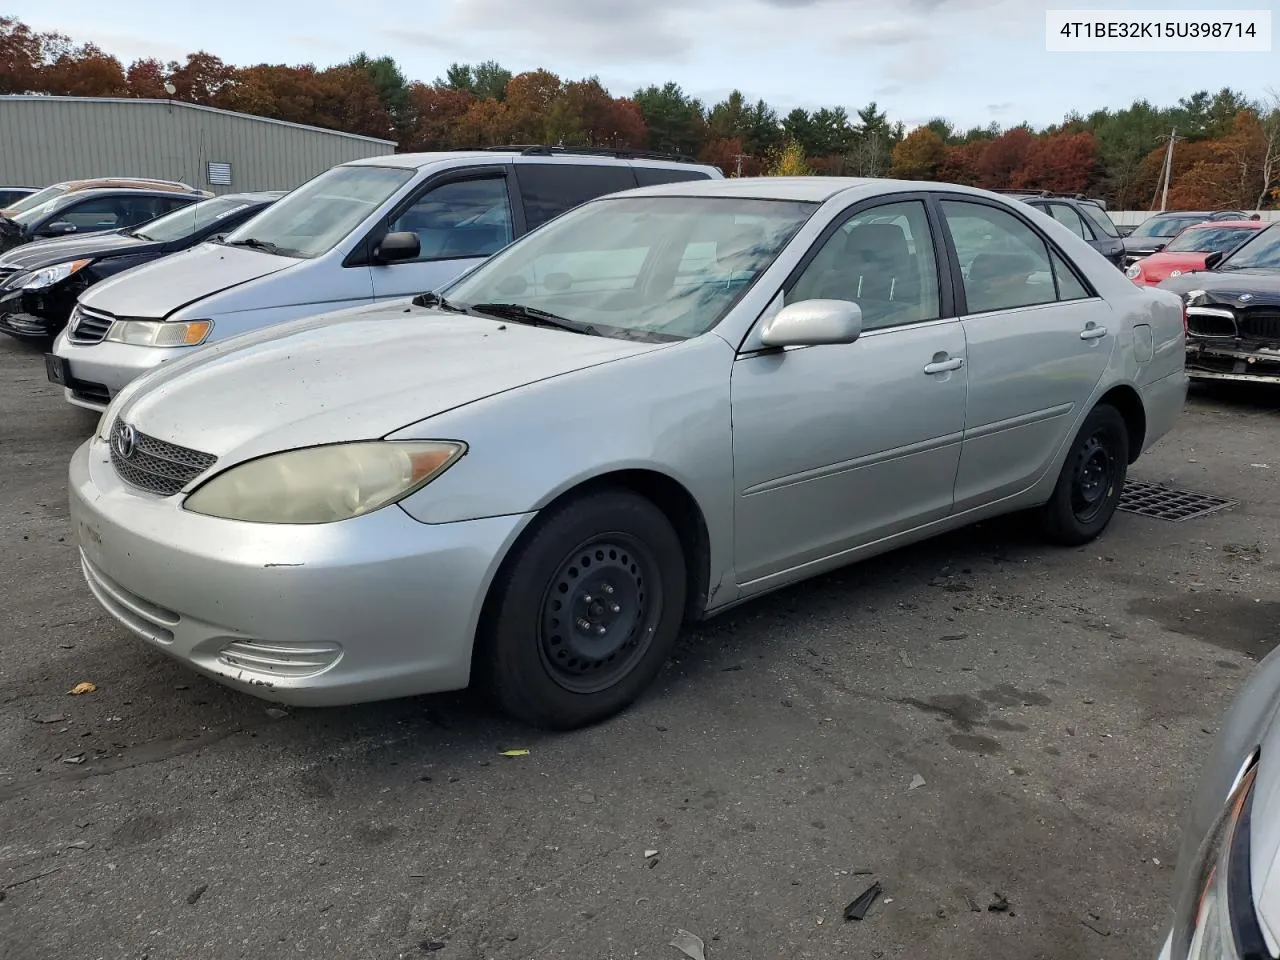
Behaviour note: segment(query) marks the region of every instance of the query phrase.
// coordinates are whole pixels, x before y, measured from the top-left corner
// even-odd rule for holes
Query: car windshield
[[[248,201],[242,199],[214,198],[187,206],[155,219],[133,231],[132,235],[144,240],[166,243],[183,239],[248,206]]]
[[[1249,269],[1272,270],[1280,269],[1280,231],[1274,225],[1257,232],[1255,236],[1226,257],[1218,266],[1217,270],[1234,270]]]
[[[1164,252],[1213,252],[1229,250],[1250,237],[1258,231],[1245,227],[1209,227],[1203,226],[1188,229],[1182,232],[1164,248]]]
[[[62,195],[67,192],[67,185],[55,184],[24,197],[7,208],[8,215],[12,217],[16,214],[24,212]]]
[[[1203,217],[1154,216],[1148,219],[1138,226],[1129,236],[1137,238],[1150,237],[1170,237],[1175,235],[1190,224],[1203,221]]]
[[[41,203],[9,218],[23,227],[27,227],[38,222],[47,215],[67,206],[79,197],[75,194],[61,194],[48,199]]]
[[[1118,239],[1119,233],[1109,216],[1103,209],[1091,202],[1080,202],[1077,209],[1100,231],[1106,236]]]
[[[818,206],[803,202],[683,196],[610,198],[587,203],[528,235],[440,292],[452,306],[538,323],[538,314],[603,335],[655,340],[685,339],[711,330],[764,271]]]
[[[335,167],[295,189],[262,213],[228,235],[223,242],[229,245],[248,247],[295,258],[311,258],[323,255],[332,249],[409,181],[417,172],[409,168],[352,165]]]

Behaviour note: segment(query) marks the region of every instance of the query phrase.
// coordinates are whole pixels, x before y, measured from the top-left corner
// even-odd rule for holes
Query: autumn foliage
[[[817,174],[947,181],[995,189],[1044,190],[1100,196],[1119,209],[1147,208],[1156,201],[1165,152],[1161,138],[1178,132],[1168,205],[1186,208],[1253,208],[1280,202],[1280,101],[1254,102],[1229,89],[1196,93],[1165,109],[1140,101],[1124,109],[1071,116],[1048,129],[979,127],[962,132],[940,117],[910,131],[889,119],[874,102],[851,113],[841,106],[778,113],[763,100],[750,102],[736,89],[722,102],[706,105],[672,82],[651,85],[626,97],[615,97],[594,77],[568,81],[543,68],[514,76],[495,61],[453,65],[431,83],[408,80],[392,58],[360,54],[336,66],[273,64],[234,66],[207,51],[195,51],[180,61],[137,59],[127,65],[92,43],[77,44],[62,34],[35,32],[16,18],[0,17],[0,93],[172,99],[392,140],[404,151],[541,143],[678,152],[718,166],[728,175]]]

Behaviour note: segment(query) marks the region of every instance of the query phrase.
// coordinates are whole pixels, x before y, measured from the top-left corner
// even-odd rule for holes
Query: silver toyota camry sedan
[[[482,685],[516,718],[563,729],[598,721],[634,701],[664,664],[682,624],[808,577],[992,515],[1033,510],[1050,540],[1079,545],[1099,535],[1113,517],[1129,465],[1172,426],[1185,400],[1183,307],[1175,294],[1137,287],[1070,230],[1018,202],[966,187],[884,180],[764,178],[665,184],[597,199],[562,215],[435,293],[329,314],[230,339],[138,379],[116,397],[70,467],[71,506],[87,584],[104,607],[135,634],[214,679],[265,699],[301,705],[340,704]]]

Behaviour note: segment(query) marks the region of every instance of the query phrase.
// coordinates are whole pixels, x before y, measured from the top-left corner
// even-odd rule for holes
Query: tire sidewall
[[[1122,496],[1129,458],[1129,441],[1127,425],[1118,410],[1109,404],[1100,404],[1091,411],[1073,440],[1059,478],[1049,512],[1050,528],[1056,537],[1068,543],[1079,544],[1087,543],[1101,534],[1111,522]],[[1104,430],[1108,435],[1107,447],[1119,466],[1104,507],[1091,521],[1084,523],[1076,516],[1072,504],[1072,491],[1075,465],[1084,444],[1099,430]]]

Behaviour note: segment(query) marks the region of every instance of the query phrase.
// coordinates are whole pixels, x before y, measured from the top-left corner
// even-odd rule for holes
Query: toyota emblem
[[[114,439],[113,444],[115,451],[120,458],[126,460],[132,457],[136,449],[137,437],[135,429],[130,425],[121,426]]]

